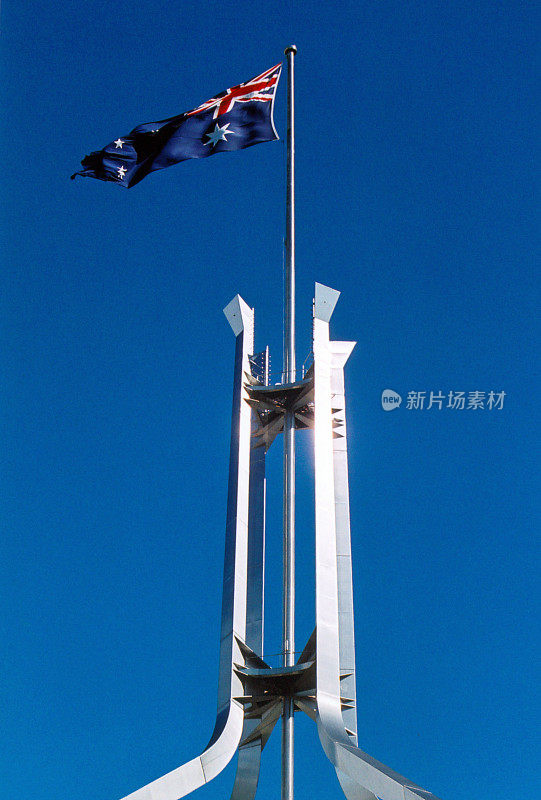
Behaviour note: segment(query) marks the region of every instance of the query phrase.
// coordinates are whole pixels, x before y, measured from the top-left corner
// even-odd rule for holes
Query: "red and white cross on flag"
[[[194,115],[210,109],[214,107],[213,119],[214,119],[230,111],[236,102],[272,102],[281,71],[281,64],[277,64],[268,70],[246,82],[230,88],[204,103],[186,114],[186,116]]]

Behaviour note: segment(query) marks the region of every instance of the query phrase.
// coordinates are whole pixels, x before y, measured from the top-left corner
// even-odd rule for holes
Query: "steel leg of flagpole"
[[[357,746],[355,715],[354,673],[353,609],[351,582],[351,555],[348,502],[347,455],[343,368],[354,346],[354,342],[337,342],[329,340],[329,321],[339,296],[335,290],[316,283],[314,310],[314,383],[316,542],[316,721],[321,742],[328,757],[334,765],[346,797],[351,800],[436,800],[435,796],[364,753]]]
[[[284,421],[284,448],[283,467],[284,471],[283,502],[283,662],[285,667],[293,665],[295,656],[295,439],[295,418],[293,412],[287,411]],[[286,262],[284,316],[284,383],[295,382],[295,185],[294,100],[294,57],[298,49],[292,45],[285,49],[288,65],[287,159],[286,236]],[[294,705],[291,697],[284,697],[282,721],[282,775],[281,800],[293,800],[294,792]]]
[[[215,727],[209,743],[201,755],[127,796],[124,800],[178,800],[216,777],[229,762],[237,750],[243,730],[244,709],[237,699],[243,695],[243,685],[236,671],[236,664],[244,664],[245,656],[243,650],[247,635],[262,627],[262,607],[257,613],[257,597],[252,598],[251,615],[247,611],[248,584],[254,592],[254,580],[259,568],[257,562],[262,559],[263,519],[252,530],[252,542],[249,541],[249,497],[260,491],[264,473],[259,468],[259,478],[254,481],[250,492],[250,473],[257,474],[250,463],[252,411],[248,404],[244,378],[250,371],[249,355],[253,353],[254,311],[237,295],[224,311],[236,337],[235,369],[224,568],[219,669],[218,708]],[[252,574],[248,575],[250,544],[253,556]],[[255,590],[262,597],[262,583]]]
[[[266,449],[257,446],[254,435],[257,429],[257,421],[253,413],[250,458],[250,483],[248,533],[248,566],[246,643],[253,652],[263,656],[264,604],[265,516],[265,495],[266,491],[265,470]],[[230,800],[254,800],[259,777],[262,750],[265,742],[262,736],[251,738],[262,721],[262,717],[249,718],[245,716],[241,744],[239,745],[236,775]],[[262,353],[258,354],[260,374],[264,383],[268,384],[269,362],[268,348]]]

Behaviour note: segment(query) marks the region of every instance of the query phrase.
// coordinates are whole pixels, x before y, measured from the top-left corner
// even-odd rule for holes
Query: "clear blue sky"
[[[115,800],[201,752],[214,721],[234,342],[221,310],[238,291],[256,310],[256,345],[270,344],[275,370],[280,370],[285,174],[285,79],[279,87],[274,119],[282,140],[153,173],[130,191],[89,179],[69,180],[82,157],[143,122],[180,113],[279,62],[286,44],[297,44],[298,359],[310,348],[311,300],[315,280],[343,291],[331,326],[333,337],[359,341],[347,369],[360,747],[446,800],[505,800],[539,796],[538,693],[539,519],[537,458],[539,259],[538,57],[539,13],[527,2],[276,3],[67,0],[58,4],[4,0],[1,12],[2,195],[2,531],[0,566],[2,641],[0,786],[4,798]],[[313,512],[309,436],[299,436],[297,638],[301,648],[313,625]],[[268,596],[266,653],[280,649],[280,443],[269,454]],[[380,395],[385,387],[398,391],[506,391],[503,409],[479,410],[381,410]],[[296,800],[333,800],[341,795],[310,720],[298,716]],[[279,797],[279,735],[275,732],[265,752],[259,798]],[[197,794],[209,800],[229,798],[233,767]]]

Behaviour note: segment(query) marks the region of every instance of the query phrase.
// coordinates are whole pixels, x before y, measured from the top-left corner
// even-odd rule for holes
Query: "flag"
[[[128,188],[142,180],[149,173],[191,158],[204,158],[219,152],[239,150],[263,142],[278,139],[273,119],[274,98],[281,70],[281,63],[252,79],[222,92],[194,109],[174,117],[156,122],[145,123],[136,127],[127,136],[120,136],[101,150],[93,152],[81,161],[83,169],[72,175],[72,180],[78,175],[116,183]]]

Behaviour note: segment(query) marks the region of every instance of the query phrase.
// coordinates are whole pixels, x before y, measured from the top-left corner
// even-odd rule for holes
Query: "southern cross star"
[[[209,141],[204,143],[205,145],[212,144],[213,148],[220,140],[228,141],[226,137],[228,135],[236,135],[235,131],[230,131],[228,130],[230,123],[226,123],[222,128],[217,123],[213,132],[205,134],[209,139]]]
[[[127,170],[126,169],[124,166],[120,166],[122,167],[118,168],[118,177],[122,180]]]
[[[124,141],[119,138],[120,139],[115,140],[114,145],[115,143],[115,149],[116,149],[120,148],[121,150],[124,143]]]

